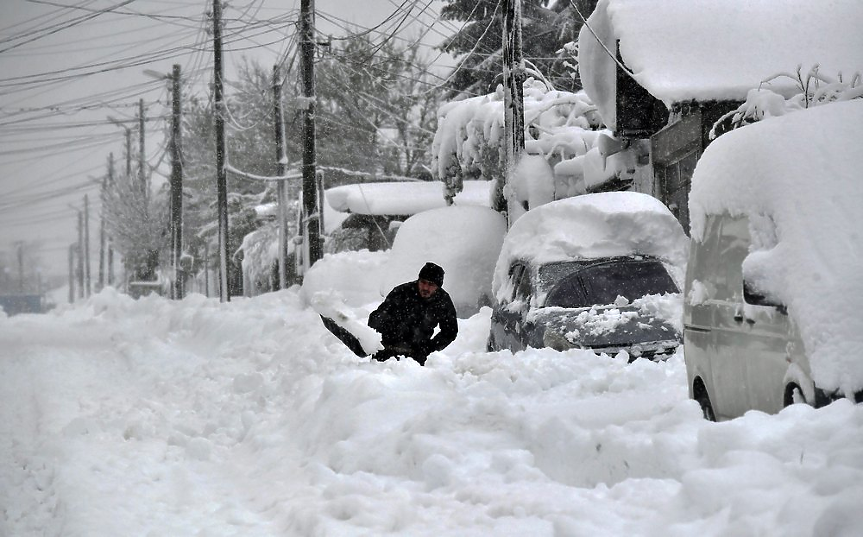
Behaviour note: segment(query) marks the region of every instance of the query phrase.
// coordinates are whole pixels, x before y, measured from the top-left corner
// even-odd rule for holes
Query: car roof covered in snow
[[[327,203],[337,211],[373,215],[400,215],[409,216],[427,210],[446,206],[444,195],[444,183],[437,181],[424,182],[406,181],[397,182],[350,184],[327,189],[325,193]],[[454,205],[469,205],[490,206],[490,191],[493,181],[464,181],[464,189],[454,199]]]
[[[662,202],[649,195],[633,192],[608,192],[582,195],[552,202],[530,210],[513,223],[505,238],[495,270],[493,289],[496,297],[507,279],[509,267],[513,261],[520,260],[536,265],[560,261],[620,256],[635,254],[654,256],[676,267],[684,267],[688,250],[688,240],[679,222]]]

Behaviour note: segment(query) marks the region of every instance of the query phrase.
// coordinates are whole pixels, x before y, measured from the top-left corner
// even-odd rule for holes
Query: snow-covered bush
[[[618,176],[630,168],[629,164],[613,158],[605,159],[600,153],[598,146],[601,135],[612,136],[610,131],[602,130],[601,120],[593,103],[583,91],[576,93],[556,91],[534,78],[528,78],[524,85],[525,153],[543,157],[547,170],[522,179],[532,183],[543,179],[550,182],[546,185],[514,185],[513,192],[519,202],[531,207],[531,196],[540,191],[552,194],[548,201],[577,195]],[[435,178],[444,182],[451,193],[459,193],[464,179],[498,180],[505,176],[506,150],[504,144],[504,90],[500,85],[494,93],[444,104],[439,110],[439,119],[432,150],[432,171]],[[534,159],[528,168],[537,173],[538,164]]]

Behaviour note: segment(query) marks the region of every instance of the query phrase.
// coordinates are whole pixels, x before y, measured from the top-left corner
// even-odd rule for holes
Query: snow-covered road
[[[753,412],[729,423],[707,423],[687,395],[682,354],[662,364],[574,352],[483,353],[489,310],[461,322],[460,338],[443,353],[433,354],[424,368],[411,361],[374,363],[356,357],[325,331],[294,289],[226,304],[197,295],[178,302],[153,297],[136,301],[108,289],[74,308],[64,307],[47,315],[0,318],[0,535],[145,536],[517,535],[522,536],[637,535],[773,535],[858,536],[863,516],[863,407],[841,402],[819,410],[797,405],[774,417]]]

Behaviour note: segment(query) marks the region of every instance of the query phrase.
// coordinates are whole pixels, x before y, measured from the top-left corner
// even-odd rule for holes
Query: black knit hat
[[[444,269],[435,263],[427,262],[419,272],[419,278],[435,284],[439,287],[442,286],[444,278]]]

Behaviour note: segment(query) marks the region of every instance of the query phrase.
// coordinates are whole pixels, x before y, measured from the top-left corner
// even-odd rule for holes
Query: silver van
[[[722,214],[707,216],[704,237],[701,242],[692,241],[686,276],[684,303],[684,343],[687,374],[690,396],[700,403],[706,418],[713,420],[738,417],[752,408],[773,414],[793,402],[802,401],[823,404],[823,394],[818,399],[797,327],[782,304],[772,304],[751,291],[743,278],[742,264],[749,251],[751,242],[747,217]]]
[[[863,204],[863,184],[860,180],[863,157],[858,145],[863,133],[863,100],[823,105],[768,119],[722,134],[707,148],[695,168],[690,196],[691,240],[684,286],[683,330],[684,354],[690,396],[699,402],[707,419],[731,419],[752,410],[774,413],[795,402],[805,402],[818,408],[840,398],[863,401],[863,364],[858,353],[863,343],[863,317],[858,306],[863,294],[863,223],[858,214]]]

